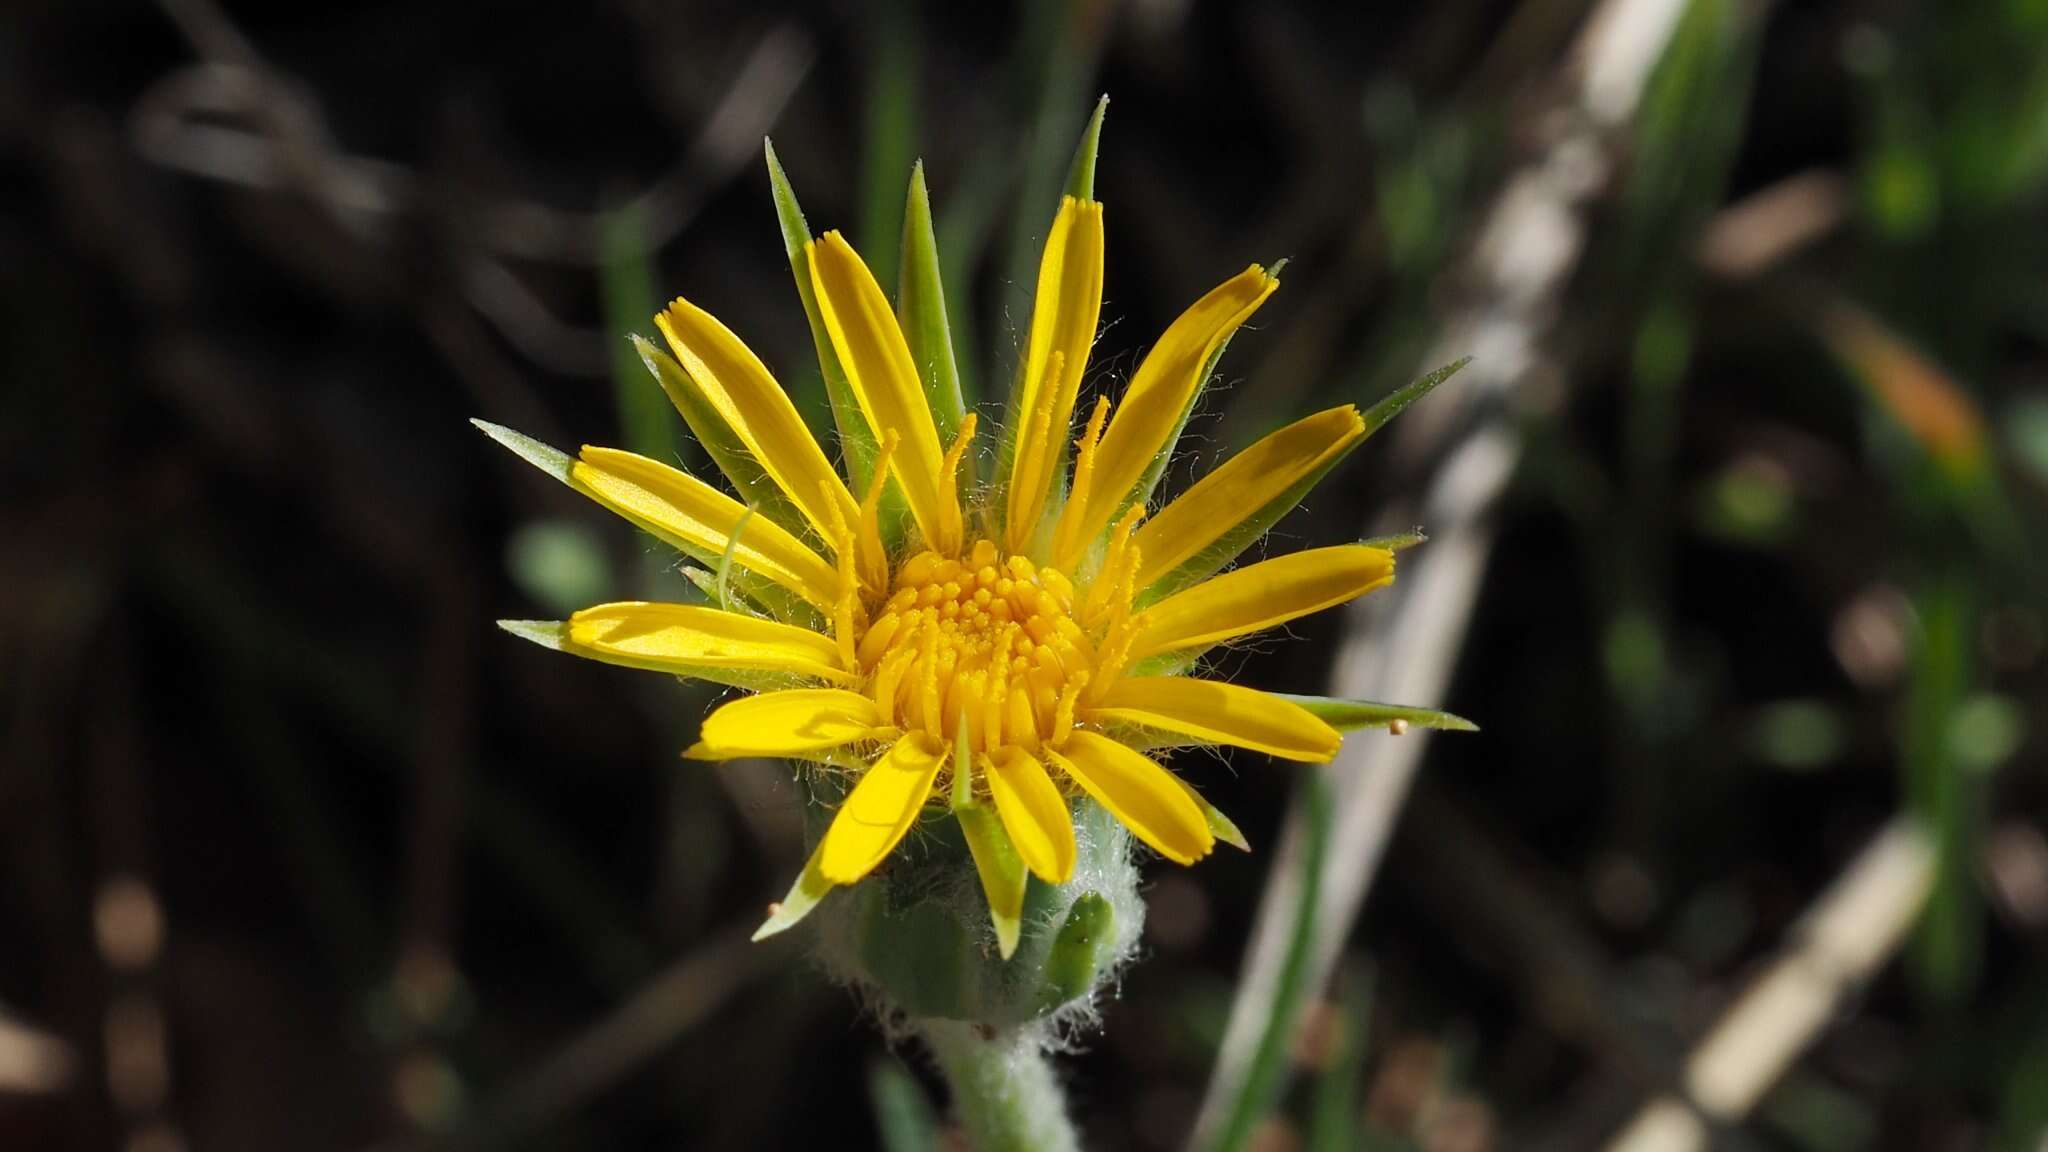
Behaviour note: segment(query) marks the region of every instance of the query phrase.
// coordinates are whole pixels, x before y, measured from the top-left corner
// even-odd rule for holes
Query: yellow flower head
[[[1393,581],[1394,548],[1361,543],[1299,552],[1222,570],[1367,433],[1365,420],[1348,404],[1313,415],[1260,440],[1153,513],[1148,506],[1164,464],[1222,348],[1279,284],[1254,264],[1195,301],[1159,338],[1115,403],[1100,395],[1072,434],[1103,291],[1103,206],[1085,194],[1064,197],[1046,241],[1023,362],[985,484],[977,416],[933,404],[933,367],[922,372],[900,316],[855,250],[835,231],[812,240],[784,214],[800,290],[812,316],[853,479],[844,479],[762,362],[711,314],[680,298],[655,320],[675,359],[644,346],[651,368],[746,503],[671,466],[618,450],[585,446],[573,459],[492,424],[484,430],[574,488],[720,573],[710,604],[615,603],[586,609],[565,622],[507,622],[506,628],[576,655],[753,689],[709,714],[690,758],[781,757],[837,766],[850,785],[798,883],[762,931],[786,929],[832,887],[854,884],[879,867],[926,813],[950,809],[960,820],[984,882],[1005,956],[1015,947],[1026,869],[1051,885],[1068,881],[1077,860],[1070,804],[1085,793],[1165,858],[1187,865],[1209,854],[1218,838],[1243,846],[1233,826],[1152,755],[1161,747],[1232,745],[1295,761],[1326,762],[1340,747],[1339,731],[1300,701],[1186,673],[1209,648],[1345,602]]]

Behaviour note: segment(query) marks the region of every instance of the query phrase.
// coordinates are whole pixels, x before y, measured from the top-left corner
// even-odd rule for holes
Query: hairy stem
[[[1064,1093],[1034,1028],[1003,1030],[987,1036],[979,1025],[951,1020],[926,1020],[921,1029],[950,1088],[956,1116],[977,1152],[1079,1152],[1078,1135],[1068,1115]]]

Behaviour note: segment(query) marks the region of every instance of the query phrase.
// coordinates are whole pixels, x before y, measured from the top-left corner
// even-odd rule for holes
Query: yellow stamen
[[[860,505],[860,532],[855,550],[858,554],[861,580],[867,588],[878,593],[887,590],[889,575],[889,559],[880,534],[880,503],[885,489],[889,466],[901,438],[892,430],[884,436],[874,467],[870,485]]]
[[[941,471],[946,487],[958,494],[960,463],[972,444],[978,422],[977,414],[968,411],[964,417],[953,444],[949,447],[941,463]],[[944,507],[945,523],[943,530],[946,538],[935,545],[937,550],[948,555],[959,551],[964,531],[963,520],[957,499]]]
[[[1097,452],[1111,405],[1106,397],[1098,396],[1081,438],[1076,441],[1077,457],[1072,486],[1055,528],[1053,554],[1055,566],[1073,571],[1089,541],[1083,534],[1090,519],[1090,501],[1095,494],[1092,485],[1097,469]]]
[[[1024,456],[1021,452],[1012,470],[1007,496],[1006,517],[1008,550],[1014,554],[1022,554],[1031,549],[1043,511],[1051,478],[1051,467],[1040,452]],[[1029,410],[1028,424],[1019,444],[1041,445],[1054,435],[1051,426],[1057,395],[1053,389],[1041,389],[1033,406]],[[1048,372],[1058,376],[1064,364],[1064,353],[1055,350],[1050,357]]]

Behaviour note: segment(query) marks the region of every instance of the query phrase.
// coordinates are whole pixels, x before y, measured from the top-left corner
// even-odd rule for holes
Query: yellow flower
[[[1244,846],[1234,827],[1152,754],[1168,747],[1231,745],[1294,761],[1329,761],[1341,733],[1296,700],[1187,673],[1209,649],[1367,594],[1394,579],[1394,549],[1361,543],[1297,552],[1222,571],[1265,525],[1367,434],[1361,414],[1348,404],[1310,416],[1253,444],[1148,517],[1148,498],[1221,348],[1279,284],[1254,264],[1194,302],[1158,339],[1115,404],[1098,396],[1067,451],[1103,296],[1103,206],[1088,197],[1064,197],[1044,247],[1025,357],[986,485],[974,413],[943,438],[902,322],[860,256],[836,231],[791,250],[822,340],[874,450],[864,491],[844,480],[760,359],[709,313],[679,298],[657,319],[675,364],[650,362],[694,428],[722,428],[726,453],[712,452],[751,505],[663,463],[613,449],[585,447],[573,459],[492,424],[484,430],[572,487],[717,571],[710,604],[610,603],[561,622],[505,622],[508,629],[575,655],[753,689],[709,714],[690,758],[782,757],[833,766],[850,785],[803,874],[762,933],[788,928],[833,886],[854,885],[880,866],[928,811],[958,813],[987,891],[1005,956],[1014,948],[1026,869],[1050,885],[1068,881],[1077,860],[1070,804],[1088,795],[1161,855],[1185,865],[1207,856],[1218,839]]]

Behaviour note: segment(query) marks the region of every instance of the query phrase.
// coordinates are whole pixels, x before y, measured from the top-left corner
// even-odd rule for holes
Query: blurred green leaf
[[[1880,1133],[1880,1119],[1872,1105],[1816,1076],[1794,1074],[1768,1095],[1761,1108],[1765,1122],[1805,1152],[1852,1152],[1874,1146]]]
[[[1904,745],[1908,803],[1935,838],[1935,880],[1911,950],[1912,969],[1923,992],[1943,1001],[1961,1000],[1975,984],[1980,954],[1980,910],[1975,881],[1978,834],[1974,784],[1956,756],[1955,724],[1966,698],[1974,636],[1970,591],[1957,576],[1935,581],[1916,598],[1921,630],[1913,656]]]
[[[1770,704],[1759,710],[1751,725],[1750,745],[1759,758],[1775,767],[1793,770],[1810,770],[1826,766],[1839,758],[1847,738],[1847,726],[1837,711],[1825,702],[1814,700],[1784,700]]]
[[[1877,227],[1895,241],[1914,240],[1930,231],[1939,212],[1939,180],[1932,160],[1923,152],[1902,142],[1880,150],[1866,160],[1863,181],[1865,207],[1870,218]]]
[[[1696,503],[1695,518],[1702,533],[1729,544],[1755,548],[1775,547],[1789,542],[1798,525],[1796,501],[1789,481],[1781,470],[1758,462],[1737,460],[1718,472],[1701,492]]]
[[[900,1063],[892,1059],[879,1059],[870,1064],[868,1082],[869,1094],[881,1143],[885,1152],[937,1152],[939,1145],[938,1120],[931,1105],[919,1084]]]
[[[2037,396],[2023,396],[2010,403],[2001,422],[2011,452],[2016,460],[2032,471],[2039,480],[2048,482],[2048,399]]]
[[[1356,964],[1348,966],[1342,975],[1335,1051],[1317,1079],[1312,1102],[1305,1152],[1356,1152],[1363,1144],[1359,1090],[1364,1079],[1374,998],[1374,983],[1371,968]]]
[[[602,286],[612,368],[612,379],[625,448],[665,463],[683,465],[683,442],[668,406],[642,374],[635,344],[652,332],[652,320],[656,312],[654,277],[646,241],[644,213],[634,206],[606,212],[601,218]]]
[[[897,242],[906,225],[900,191],[901,174],[912,166],[917,130],[919,63],[922,57],[922,23],[913,17],[911,0],[878,0],[863,6],[860,24],[867,48],[864,99],[865,135],[860,153],[862,170],[860,249],[878,283],[886,286],[897,279]]]
[[[1992,771],[2012,758],[2024,741],[2026,730],[2025,715],[2015,701],[2004,696],[1981,694],[1967,698],[1955,712],[1948,734],[1949,751],[1961,769],[1981,773]]]
[[[508,573],[526,596],[561,616],[613,598],[616,582],[604,547],[594,531],[578,520],[536,520],[520,526],[508,540],[506,557]]]

